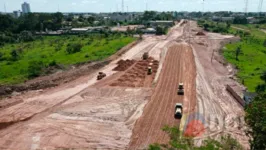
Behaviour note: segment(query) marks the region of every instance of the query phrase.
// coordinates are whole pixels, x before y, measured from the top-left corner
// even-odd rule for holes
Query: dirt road
[[[206,36],[195,36],[196,32],[201,31],[201,29],[197,27],[196,22],[191,22],[191,34],[192,38],[191,43],[195,57],[196,66],[197,74],[196,80],[197,90],[197,95],[198,113],[204,121],[204,128],[205,126],[204,134],[196,138],[197,143],[200,144],[205,137],[218,138],[222,135],[229,134],[239,141],[247,150],[249,146],[248,138],[245,134],[244,112],[243,108],[226,90],[226,85],[229,85],[237,89],[241,94],[244,87],[234,80],[232,78],[236,72],[231,65],[226,63],[221,55],[221,51],[222,45],[225,41],[236,41],[235,37],[228,35],[224,35],[213,33],[206,33]],[[188,33],[188,28],[185,28],[185,33]]]
[[[145,105],[152,95],[152,90],[148,83],[147,88],[141,87],[134,88],[117,86],[113,87],[103,85],[93,86],[98,82],[96,78],[98,71],[106,73],[107,77],[100,82],[104,82],[109,78],[111,84],[128,70],[120,72],[112,70],[117,66],[117,62],[123,59],[132,59],[139,61],[144,52],[150,52],[150,56],[154,58],[158,64],[159,68],[155,77],[159,77],[167,50],[171,43],[168,43],[180,36],[183,29],[179,24],[172,29],[168,37],[164,36],[144,35],[142,41],[130,49],[120,57],[103,68],[92,74],[81,77],[75,80],[50,89],[36,91],[32,91],[21,94],[17,93],[6,99],[6,101],[19,100],[20,104],[14,103],[6,107],[1,110],[0,119],[0,149],[17,150],[17,149],[24,150],[69,148],[84,149],[126,149],[129,144],[135,122],[142,114]],[[180,57],[178,53],[175,55]]]
[[[196,105],[195,80],[196,73],[195,72],[195,65],[192,50],[188,45],[184,44],[175,44],[169,48],[162,70],[159,80],[151,99],[145,107],[143,114],[136,124],[133,133],[129,149],[139,149],[146,148],[150,144],[158,142],[159,143],[167,143],[168,137],[161,129],[164,125],[175,126],[179,126],[180,120],[176,120],[174,117],[174,107],[176,102],[183,103],[184,107],[184,114],[195,110]],[[185,96],[177,96],[178,82],[183,82],[185,86]]]

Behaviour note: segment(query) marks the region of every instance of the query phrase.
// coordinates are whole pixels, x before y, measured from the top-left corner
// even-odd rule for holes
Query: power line
[[[261,0],[259,1],[258,12],[261,13],[263,2],[263,0]]]
[[[7,12],[6,7],[6,3],[4,3],[4,8],[6,14]]]
[[[122,0],[122,8],[121,9],[123,13],[124,11],[124,0]]]
[[[244,10],[247,15],[248,9],[248,0],[245,0],[245,9]]]

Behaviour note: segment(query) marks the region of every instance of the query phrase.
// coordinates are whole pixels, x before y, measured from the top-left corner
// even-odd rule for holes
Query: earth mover
[[[181,103],[176,103],[175,108],[175,112],[174,117],[177,119],[181,119],[182,118],[183,108]]]
[[[149,56],[148,52],[146,52],[144,53],[142,58],[144,59],[142,60],[147,60]]]
[[[97,75],[97,80],[100,80],[104,78],[105,76],[106,78],[106,74],[102,72],[99,72],[98,77]]]
[[[183,83],[179,83],[178,90],[177,94],[180,95],[184,95],[184,87]]]
[[[152,73],[152,68],[150,67],[148,67],[148,75],[151,75]]]

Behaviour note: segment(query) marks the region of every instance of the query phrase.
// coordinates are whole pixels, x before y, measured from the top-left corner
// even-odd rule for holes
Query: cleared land
[[[1,110],[0,121],[0,128],[1,145],[0,149],[50,149],[70,148],[85,149],[126,149],[129,144],[135,122],[141,115],[144,107],[150,98],[153,91],[151,82],[155,76],[159,76],[170,41],[165,40],[167,36],[144,36],[144,40],[128,50],[118,58],[114,60],[104,67],[89,75],[83,76],[75,80],[50,89],[26,92],[22,94],[18,93],[10,97],[5,99],[5,101],[13,101],[18,103],[9,103]],[[150,51],[150,56],[154,58],[154,71],[152,75],[140,79],[142,80],[135,85],[144,86],[146,82],[147,87],[131,87],[118,85],[114,86],[109,85],[120,78],[124,78],[124,75],[137,75],[138,71],[145,73],[147,70],[140,65],[143,63],[141,60],[142,53]],[[132,64],[120,71],[116,71],[117,64],[123,60],[134,60]],[[100,81],[95,80],[99,71],[106,73],[107,77]],[[173,32],[178,33],[172,35],[171,39],[178,37],[183,28],[176,26]],[[138,67],[132,71],[129,68]],[[159,69],[156,74],[157,65]]]
[[[179,126],[180,120],[174,119],[174,109],[175,103],[183,103],[184,111],[184,115],[194,111],[196,106],[195,79],[196,75],[195,70],[195,66],[193,54],[191,48],[185,44],[175,44],[170,47],[167,53],[160,76],[153,95],[152,95],[151,99],[145,107],[143,114],[136,124],[133,133],[132,138],[129,149],[141,149],[146,148],[149,144],[156,143],[168,143],[169,137],[160,129],[166,125],[175,126]],[[177,95],[177,91],[179,82],[183,82],[185,86],[185,96],[181,96]]]
[[[42,39],[37,39],[36,41],[16,44],[7,44],[0,48],[0,84],[8,84],[19,83],[23,82],[28,79],[29,71],[29,66],[31,63],[42,62],[41,68],[48,68],[47,70],[57,69],[55,66],[59,65],[60,69],[66,68],[70,65],[92,61],[102,60],[108,57],[113,54],[126,45],[130,43],[136,39],[132,37],[126,37],[119,35],[110,35],[108,38],[103,35],[96,34],[96,35],[73,36],[53,37],[45,37]],[[66,51],[68,44],[72,44],[74,43],[78,43],[82,45],[81,51],[69,55]],[[41,70],[35,67],[36,72]],[[44,75],[47,71],[43,71]]]
[[[228,36],[215,33],[211,33],[205,32],[206,36],[195,36],[197,32],[201,31],[202,29],[197,27],[196,22],[191,22],[191,33],[193,37],[191,41],[195,58],[197,74],[196,80],[197,106],[198,113],[197,115],[201,116],[199,120],[204,121],[204,134],[195,138],[199,145],[203,139],[210,137],[218,140],[220,136],[226,134],[230,134],[236,139],[248,150],[249,145],[248,138],[245,133],[244,112],[243,108],[226,90],[226,85],[231,85],[237,93],[241,93],[245,88],[232,78],[236,72],[230,64],[226,64],[223,57],[221,55],[221,50],[223,43],[237,41],[238,39],[232,36]],[[185,34],[188,34],[189,28],[185,28]],[[213,54],[213,58],[211,62],[211,59]]]

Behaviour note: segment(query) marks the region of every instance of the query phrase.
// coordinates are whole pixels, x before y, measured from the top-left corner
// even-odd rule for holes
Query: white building
[[[24,14],[29,13],[31,12],[30,8],[30,4],[25,2],[22,4],[22,11]]]
[[[19,10],[15,11],[13,11],[13,14],[15,18],[19,18],[21,16],[22,12]]]

